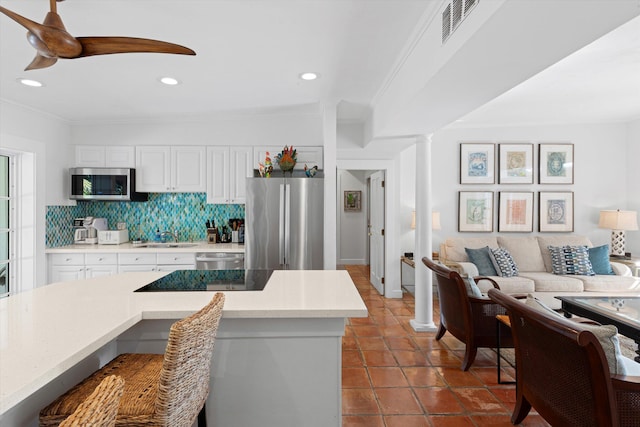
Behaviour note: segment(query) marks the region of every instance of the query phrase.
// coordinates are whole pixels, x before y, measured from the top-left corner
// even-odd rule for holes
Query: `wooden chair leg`
[[[198,420],[198,427],[207,427],[206,414],[206,404],[204,404],[198,415],[197,422]]]
[[[446,329],[444,326],[442,321],[441,320],[437,334],[435,338],[436,340],[440,340],[443,337],[447,330]]]
[[[465,354],[464,359],[462,365],[462,369],[463,371],[467,371],[471,366],[475,359],[477,352],[477,348],[473,347],[468,344],[466,344]]]
[[[511,418],[512,424],[517,425],[521,423],[527,416],[531,409],[531,404],[527,400],[521,393],[517,393],[517,399],[515,407]]]

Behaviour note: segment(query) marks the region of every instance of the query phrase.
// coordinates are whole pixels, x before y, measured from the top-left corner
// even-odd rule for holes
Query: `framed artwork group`
[[[497,183],[506,185],[534,184],[535,159],[533,143],[460,143],[460,184],[493,184]],[[459,209],[458,228],[460,232],[493,232],[494,218],[497,214],[498,232],[533,232],[535,191],[498,191],[497,213],[494,214],[494,191],[459,191]],[[569,143],[539,143],[538,148],[538,165],[537,172],[539,184],[574,184],[574,145]],[[573,232],[573,191],[538,191],[538,231],[543,232]]]

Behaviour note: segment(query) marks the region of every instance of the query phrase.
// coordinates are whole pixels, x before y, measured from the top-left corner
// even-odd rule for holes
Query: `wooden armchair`
[[[478,348],[497,348],[496,315],[501,314],[506,314],[506,310],[502,306],[487,298],[476,298],[468,295],[463,278],[456,272],[425,257],[421,261],[436,274],[440,308],[440,325],[435,339],[440,340],[447,331],[466,345],[464,360],[461,367],[463,371],[468,370],[475,359]],[[501,348],[513,347],[513,341],[509,332],[505,331],[501,336]],[[476,280],[488,280],[493,284],[494,288],[499,289],[498,283],[489,278],[477,276]]]
[[[511,420],[514,425],[522,422],[532,407],[550,424],[561,426],[640,426],[640,377],[611,375],[605,354],[600,343],[594,334],[578,323],[532,308],[497,290],[490,289],[489,297],[505,307],[509,314],[515,346],[516,366],[516,403]]]

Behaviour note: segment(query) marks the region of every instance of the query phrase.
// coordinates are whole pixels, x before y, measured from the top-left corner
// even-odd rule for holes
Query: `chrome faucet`
[[[178,234],[177,230],[175,231],[163,231],[160,235],[161,240],[164,241],[165,236],[167,235],[172,236],[176,244],[177,242],[178,244]]]

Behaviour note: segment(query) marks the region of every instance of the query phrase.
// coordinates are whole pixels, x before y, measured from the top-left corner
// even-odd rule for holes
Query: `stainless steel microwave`
[[[148,193],[140,193],[135,191],[135,169],[123,168],[70,168],[69,172],[71,184],[70,186],[71,190],[70,199],[75,200],[131,201],[144,201],[148,200]]]

